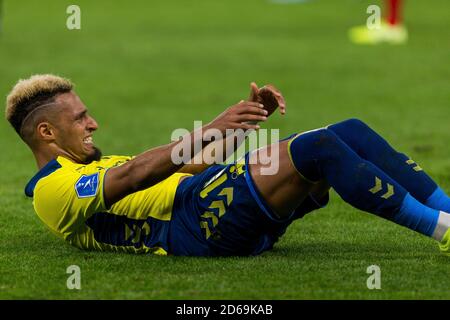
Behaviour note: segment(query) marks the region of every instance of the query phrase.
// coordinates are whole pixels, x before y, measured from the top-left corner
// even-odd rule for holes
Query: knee
[[[315,130],[309,131],[302,133],[293,139],[289,145],[290,158],[294,166],[301,175],[303,177],[310,182],[314,182],[324,179],[318,165],[321,161],[329,158],[328,154],[332,148],[329,147],[336,139],[331,131],[327,129],[317,129]]]
[[[341,126],[349,130],[353,133],[355,132],[357,133],[361,133],[365,132],[369,130],[369,126],[366,123],[359,119],[355,118],[352,118],[341,122]]]
[[[316,182],[324,178],[320,168],[321,164],[325,162],[336,161],[340,158],[340,146],[339,139],[334,132],[325,128],[305,132],[296,137],[290,144],[290,155],[293,163],[298,172],[309,181]]]
[[[322,128],[310,132],[311,140],[313,140],[316,147],[321,147],[336,143],[337,138],[336,134],[332,131],[326,128]]]
[[[295,138],[291,145],[291,149],[293,148],[297,150],[294,150],[303,153],[309,153],[317,155],[319,153],[323,153],[328,150],[337,143],[338,137],[333,131],[326,128],[322,128],[313,130],[302,133]]]

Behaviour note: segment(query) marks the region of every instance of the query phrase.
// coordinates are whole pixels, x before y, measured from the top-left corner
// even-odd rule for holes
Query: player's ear
[[[37,134],[39,139],[47,141],[55,140],[55,127],[53,126],[48,122],[40,122],[37,126]]]

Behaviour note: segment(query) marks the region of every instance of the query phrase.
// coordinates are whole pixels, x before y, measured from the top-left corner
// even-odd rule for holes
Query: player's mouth
[[[83,143],[88,146],[93,146],[94,144],[92,136],[89,136],[83,139]]]

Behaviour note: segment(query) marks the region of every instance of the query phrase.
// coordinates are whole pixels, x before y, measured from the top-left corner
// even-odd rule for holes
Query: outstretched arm
[[[236,131],[235,134],[224,137],[220,140],[211,142],[208,147],[212,150],[221,150],[219,156],[210,154],[204,149],[192,159],[191,163],[185,165],[177,171],[179,172],[195,174],[205,171],[212,163],[220,163],[227,159],[236,151],[245,140],[247,136],[247,132],[243,132]],[[284,97],[278,89],[274,86],[269,84],[259,88],[255,82],[250,83],[250,92],[249,101],[260,103],[260,107],[264,108],[266,117],[270,116],[278,107],[283,116],[286,112],[286,105]],[[257,124],[257,120],[251,123],[253,124]],[[266,118],[259,121],[264,121],[268,118]]]
[[[165,179],[180,169],[184,164],[175,164],[172,160],[172,150],[180,143],[185,143],[186,139],[190,142],[191,148],[187,148],[191,152],[187,158],[194,158],[195,145],[200,143],[203,148],[210,143],[201,138],[202,135],[197,135],[192,132],[184,139],[146,151],[128,162],[120,166],[112,168],[106,173],[104,185],[104,192],[105,202],[108,207],[126,196],[130,194],[147,188]],[[246,130],[260,128],[257,124],[248,123],[262,121],[265,116],[265,112],[257,102],[240,102],[226,110],[211,122],[198,130],[218,129],[224,136],[227,129],[241,129]],[[198,142],[194,139],[200,139]]]

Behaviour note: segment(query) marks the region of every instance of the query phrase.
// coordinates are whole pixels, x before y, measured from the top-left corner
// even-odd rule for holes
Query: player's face
[[[56,98],[57,102],[61,103],[58,118],[56,137],[55,142],[62,151],[64,155],[69,157],[76,162],[86,164],[95,160],[99,160],[102,154],[100,150],[94,145],[92,134],[98,127],[97,122],[89,115],[86,107],[80,99],[75,93],[71,92],[62,94]]]

